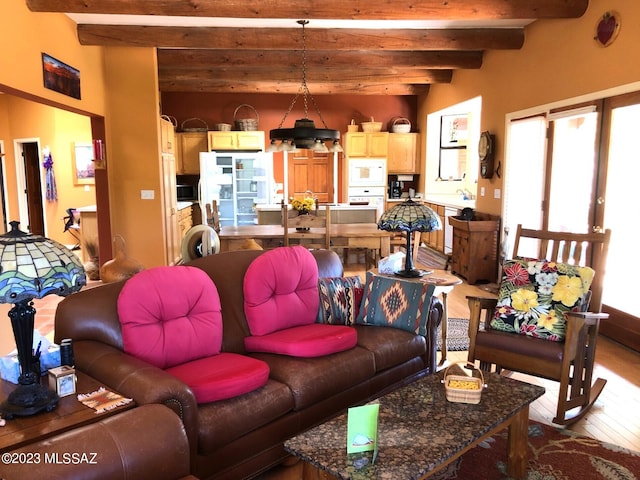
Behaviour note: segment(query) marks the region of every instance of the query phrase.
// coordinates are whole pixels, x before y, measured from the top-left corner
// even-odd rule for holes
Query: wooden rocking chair
[[[576,234],[525,229],[518,225],[513,250],[515,256],[520,246],[529,242],[538,243],[537,258],[560,263],[591,267],[595,272],[590,291],[586,295],[586,307],[590,308],[591,312],[570,312],[566,314],[565,340],[558,342],[516,333],[501,331],[492,328],[492,321],[498,300],[478,297],[468,297],[470,312],[469,336],[470,342],[468,357],[469,362],[478,362],[481,369],[489,372],[495,365],[495,371],[505,370],[519,372],[560,382],[558,403],[554,423],[565,425],[573,423],[582,417],[595,402],[605,385],[606,380],[599,378],[592,384],[596,344],[600,320],[608,318],[607,314],[601,313],[602,287],[611,231],[607,230],[603,233]],[[484,328],[480,329],[480,320],[484,318]]]

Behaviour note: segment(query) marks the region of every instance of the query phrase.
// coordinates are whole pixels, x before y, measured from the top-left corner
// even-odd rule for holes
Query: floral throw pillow
[[[544,260],[524,259],[515,259],[504,262],[502,279],[498,296],[498,302],[491,323],[493,329],[559,342],[564,341],[566,326],[565,313],[582,310],[583,304],[589,297],[588,292],[595,273],[593,269]]]
[[[360,303],[362,298],[363,291],[362,282],[359,276],[353,276],[349,277],[337,277],[319,278],[318,287],[320,299],[317,323],[321,323],[337,325],[352,325],[357,317]]]

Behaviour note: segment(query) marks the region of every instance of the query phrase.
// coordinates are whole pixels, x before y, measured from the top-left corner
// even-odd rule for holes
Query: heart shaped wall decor
[[[620,16],[618,13],[609,11],[605,13],[597,23],[594,39],[600,46],[606,47],[612,44],[617,37],[620,27]]]

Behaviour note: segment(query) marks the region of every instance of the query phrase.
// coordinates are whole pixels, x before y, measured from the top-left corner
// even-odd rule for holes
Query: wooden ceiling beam
[[[386,0],[353,0],[346,2],[339,0],[262,0],[258,2],[251,0],[224,1],[218,0],[147,0],[143,1],[123,0],[26,0],[26,5],[34,12],[45,12],[145,15],[166,16],[252,18],[291,18],[293,11],[295,17],[304,19],[403,20],[427,19],[432,20],[530,19],[553,18],[578,18],[584,14],[589,4],[589,0],[529,0],[525,1],[493,0],[415,0],[402,5]]]
[[[343,68],[307,68],[307,83],[329,83],[333,82],[379,84],[393,83],[404,84],[435,83],[450,83],[452,76],[452,70],[395,69]],[[225,81],[229,84],[239,81],[257,82],[263,80],[280,83],[292,83],[300,86],[302,82],[300,67],[296,68],[273,66],[268,69],[245,67],[241,69],[235,68],[212,68],[195,70],[188,68],[163,68],[159,70],[159,79],[174,79],[178,81],[205,81],[211,79],[219,81]]]
[[[300,83],[291,83],[264,81],[254,82],[236,81],[232,84],[226,81],[215,80],[187,81],[165,80],[159,79],[159,89],[163,92],[197,92],[220,93],[258,93],[295,95],[299,91]],[[307,84],[313,96],[342,94],[349,95],[419,95],[428,93],[429,85],[419,85],[399,84],[392,82],[386,84],[372,83],[318,82]]]
[[[287,50],[301,48],[301,29],[188,27],[81,24],[77,26],[79,40],[82,45],[107,46],[128,46],[170,48],[206,48],[210,49]],[[470,28],[466,29],[409,29],[391,30],[369,29],[306,29],[306,50],[386,50],[409,51],[452,50],[521,49],[524,42],[524,28]]]
[[[447,69],[478,69],[482,66],[483,53],[479,51],[435,51],[417,52],[395,51],[327,51],[307,51],[307,64],[319,67],[365,67]],[[250,50],[171,49],[158,49],[158,63],[160,67],[168,69],[174,67],[196,69],[219,66],[234,67],[271,67],[275,65],[301,68],[301,51],[295,52],[287,50],[254,51]]]

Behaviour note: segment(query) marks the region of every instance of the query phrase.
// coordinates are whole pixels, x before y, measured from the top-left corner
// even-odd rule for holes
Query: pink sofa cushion
[[[217,355],[192,361],[165,370],[179,379],[191,388],[196,400],[200,404],[232,398],[250,392],[263,386],[268,382],[269,368],[265,362],[243,355],[223,352]]]
[[[318,269],[316,261],[308,249],[301,246],[281,247],[266,252],[258,257],[250,264],[245,273],[243,287],[245,316],[252,335],[264,335],[292,327],[311,324],[315,322],[319,306],[318,279]]]
[[[211,279],[204,271],[194,267],[184,266],[155,267],[141,271],[127,281],[119,294],[117,305],[121,325],[124,350],[134,356],[140,358],[157,367],[164,369],[197,359],[219,354],[222,342],[222,326],[221,305],[217,289]]]
[[[245,337],[245,347],[247,351],[252,352],[274,353],[307,358],[323,356],[353,348],[357,343],[357,334],[354,328],[346,326],[313,323],[313,324],[293,327],[265,335]]]

